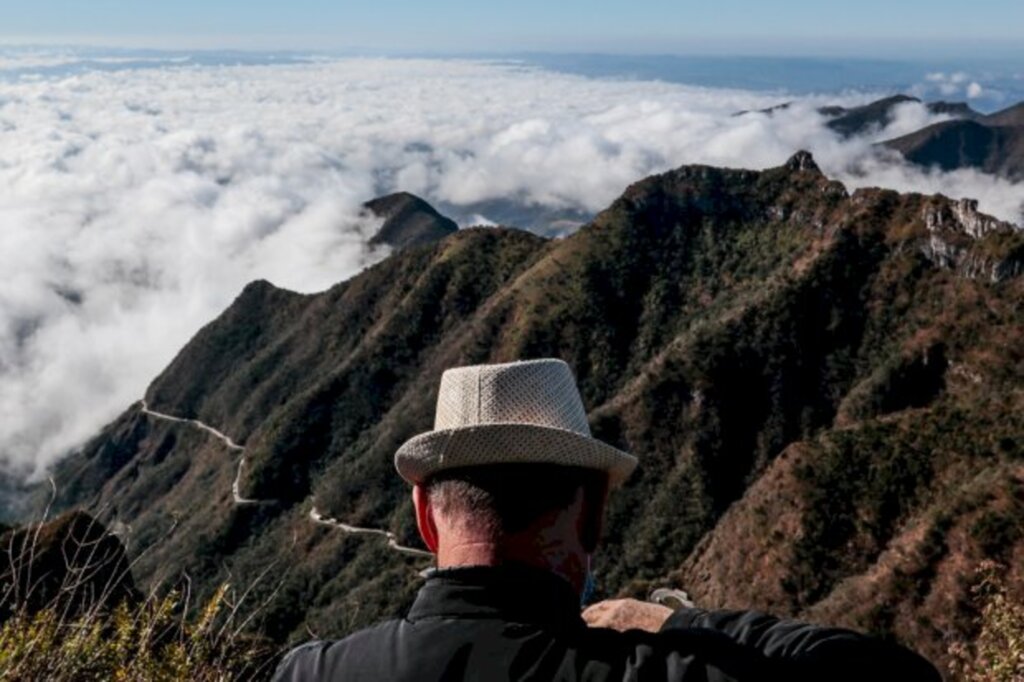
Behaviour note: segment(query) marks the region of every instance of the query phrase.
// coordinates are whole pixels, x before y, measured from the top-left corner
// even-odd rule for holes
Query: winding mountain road
[[[235,477],[232,484],[232,495],[234,504],[242,506],[264,504],[272,502],[243,498],[240,491],[241,485],[241,479],[245,462],[244,447],[239,445],[224,433],[198,420],[180,418],[150,409],[146,400],[141,400],[141,412],[157,419],[193,426],[207,432],[219,440],[229,449],[243,453],[239,460]]]
[[[363,528],[352,526],[322,515],[314,506],[310,511],[309,518],[315,523],[338,529],[350,534],[359,535],[373,535],[385,538],[389,547],[396,552],[410,556],[431,558],[435,557],[432,553],[398,544],[396,536],[392,533],[384,530]]]
[[[141,412],[155,419],[176,423],[189,425],[202,430],[218,439],[229,449],[242,453],[238,463],[236,474],[232,484],[232,495],[233,503],[240,506],[266,504],[273,504],[275,500],[259,500],[244,498],[241,494],[241,480],[246,460],[244,447],[219,430],[198,420],[177,417],[151,409],[144,398],[141,402]],[[434,558],[432,553],[398,544],[396,535],[386,530],[353,526],[323,515],[314,506],[310,511],[309,518],[313,523],[336,529],[351,535],[364,535],[381,537],[385,539],[389,548],[398,553],[419,558]]]

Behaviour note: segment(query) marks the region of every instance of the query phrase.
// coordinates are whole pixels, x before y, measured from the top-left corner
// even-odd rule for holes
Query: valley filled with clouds
[[[531,215],[589,215],[605,207],[636,179],[682,165],[698,163],[757,169],[779,165],[800,148],[812,151],[823,171],[852,187],[875,186],[980,199],[982,211],[1020,223],[1024,186],[971,171],[944,173],[914,168],[872,146],[942,119],[916,103],[902,104],[889,128],[846,140],[828,128],[819,106],[864,104],[885,92],[800,96],[783,112],[734,116],[737,111],[763,109],[789,99],[782,94],[553,73],[517,62],[409,59],[319,59],[278,64],[176,63],[151,67],[32,73],[32,69],[65,65],[75,60],[36,54],[20,58],[7,54],[0,65],[0,459],[20,473],[37,474],[142,396],[145,387],[199,328],[220,313],[249,281],[261,278],[304,293],[322,290],[387,255],[364,245],[378,225],[359,213],[362,202],[391,191],[408,190],[438,205],[464,207],[482,223],[494,218],[477,209],[497,200],[514,200],[528,224]],[[960,78],[955,85],[966,93],[975,81]],[[945,74],[931,81],[937,87],[955,81]]]

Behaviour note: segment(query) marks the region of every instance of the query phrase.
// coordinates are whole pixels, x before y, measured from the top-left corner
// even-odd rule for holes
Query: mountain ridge
[[[746,502],[788,460],[786,452],[805,447],[826,468],[808,478],[840,486],[829,471],[850,472],[854,481],[881,464],[883,448],[835,449],[829,440],[854,428],[857,439],[895,415],[931,435],[940,410],[991,410],[1006,423],[961,429],[985,444],[1016,428],[1020,396],[1011,389],[1021,372],[1012,301],[1020,294],[1024,235],[1014,227],[978,213],[976,203],[874,189],[850,191],[821,173],[810,154],[800,153],[778,168],[759,172],[690,165],[636,182],[589,224],[565,239],[549,240],[514,229],[473,228],[398,253],[318,295],[298,295],[259,281],[248,286],[224,314],[197,334],[145,393],[151,408],[182,419],[201,419],[246,448],[241,497],[274,503],[238,506],[231,501],[239,455],[199,430],[149,418],[135,405],[56,471],[61,506],[90,505],[131,526],[140,581],[150,586],[168,572],[187,570],[201,586],[225,575],[254,576],[287,562],[281,585],[256,588],[269,602],[256,626],[281,641],[306,630],[339,635],[400,609],[416,590],[418,559],[394,556],[382,545],[309,522],[313,510],[347,524],[384,529],[404,545],[419,546],[404,487],[390,461],[400,442],[431,425],[438,378],[451,365],[547,356],[563,357],[575,370],[595,435],[642,456],[638,474],[612,501],[606,549],[597,560],[606,591],[640,595],[650,582],[677,578],[717,603],[739,606],[746,596],[729,581],[763,576],[795,586],[779,604],[785,614],[826,616],[823,599],[842,605],[834,586],[877,569],[875,546],[897,538],[899,525],[923,513],[915,500],[954,494],[928,477],[886,479],[877,484],[885,494],[908,487],[915,492],[893,510],[857,487],[850,493],[867,517],[881,519],[864,563],[837,549],[838,568],[800,537],[821,537],[821,516],[830,502],[813,497],[813,486],[789,487],[814,512],[789,521],[781,509],[760,514]],[[788,559],[769,572],[734,560],[720,562],[734,572],[702,577],[700,556],[710,547],[733,546],[751,523],[782,531]],[[842,622],[895,636],[942,658],[941,639],[894,616],[889,624],[834,607]],[[870,607],[942,622],[938,607],[885,593],[868,602]],[[995,450],[991,463],[970,449],[962,459],[992,471],[1012,465],[1014,454]],[[974,373],[1006,405],[976,402],[980,389],[961,372]],[[951,555],[959,561],[978,549],[969,543]],[[967,626],[954,619],[943,626],[955,633]],[[901,443],[899,434],[886,432],[882,442]],[[964,595],[945,590],[956,604]]]
[[[884,142],[883,146],[899,153],[908,161],[921,167],[937,167],[945,171],[970,168],[1015,181],[1024,180],[1024,102],[988,116],[937,123],[910,134]]]
[[[855,107],[833,106],[819,107],[817,111],[827,119],[826,126],[844,139],[885,131],[895,120],[897,107],[911,104],[920,104],[933,114],[949,116],[948,120],[931,124],[913,132],[878,143],[877,147],[898,153],[905,161],[923,168],[937,168],[946,172],[964,169],[973,169],[1015,182],[1024,181],[1024,102],[987,115],[974,110],[967,103],[941,101],[925,102],[915,97],[901,94],[888,97]],[[770,115],[791,107],[793,103],[785,103],[755,112]],[[736,116],[752,113],[742,110]]]
[[[902,94],[898,94],[853,107],[831,105],[819,107],[817,112],[828,119],[826,126],[844,138],[849,138],[885,128],[895,120],[895,109],[899,106],[909,104],[922,104],[931,114],[948,115],[955,119],[974,120],[986,118],[983,114],[974,110],[965,102],[950,102],[942,100],[926,102],[918,98]],[[755,112],[771,115],[778,111],[783,111],[792,107],[791,101]],[[736,116],[753,113],[749,111],[740,111]]]

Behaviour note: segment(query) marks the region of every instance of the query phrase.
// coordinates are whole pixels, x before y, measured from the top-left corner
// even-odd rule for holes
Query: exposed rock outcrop
[[[984,278],[996,282],[1019,275],[1024,269],[1024,253],[1012,240],[1002,248],[996,241],[979,248],[979,242],[991,233],[1013,234],[1016,228],[979,212],[977,200],[963,199],[959,201],[944,201],[926,206],[924,210],[924,222],[929,234],[927,241],[921,247],[926,257],[940,267],[955,270],[967,278]]]

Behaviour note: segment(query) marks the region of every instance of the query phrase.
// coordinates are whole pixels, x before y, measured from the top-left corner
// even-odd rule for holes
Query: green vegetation
[[[203,420],[247,447],[241,494],[264,504],[236,507],[230,493],[240,455],[201,431],[128,412],[57,472],[61,506],[87,505],[131,527],[133,570],[147,589],[187,572],[201,601],[214,598],[218,584],[275,576],[252,587],[253,603],[266,604],[249,625],[277,642],[338,636],[402,610],[415,592],[422,563],[390,553],[378,538],[355,537],[309,522],[310,508],[352,524],[389,529],[405,544],[418,544],[405,486],[392,471],[393,451],[408,437],[431,428],[438,380],[450,365],[550,356],[565,358],[577,374],[595,435],[639,454],[642,467],[611,503],[605,548],[596,564],[605,594],[656,583],[674,571],[695,595],[727,606],[753,606],[832,619],[901,639],[939,658],[945,655],[944,631],[961,632],[970,613],[963,575],[985,557],[1006,561],[1021,555],[1023,507],[1017,502],[1024,427],[1024,278],[1012,275],[1022,238],[1005,226],[978,241],[955,226],[949,200],[868,189],[850,195],[800,156],[785,167],[758,173],[692,166],[640,181],[589,225],[567,239],[549,240],[506,228],[463,230],[434,245],[410,248],[321,294],[303,297],[254,282],[221,317],[202,330],[148,390],[153,409]],[[925,220],[937,210],[947,217],[943,235],[965,250],[950,263],[935,258]],[[1006,266],[998,282],[965,260],[976,257]],[[696,570],[692,563],[710,546],[720,553]]]
[[[892,536],[896,527],[916,505],[919,496],[925,493],[934,474],[933,450],[898,423],[870,423],[861,428],[830,433],[826,444],[813,463],[799,472],[807,488],[808,512],[804,518],[804,534],[796,544],[795,575],[791,580],[802,603],[812,603],[825,595],[841,577],[860,572],[871,565]]]

